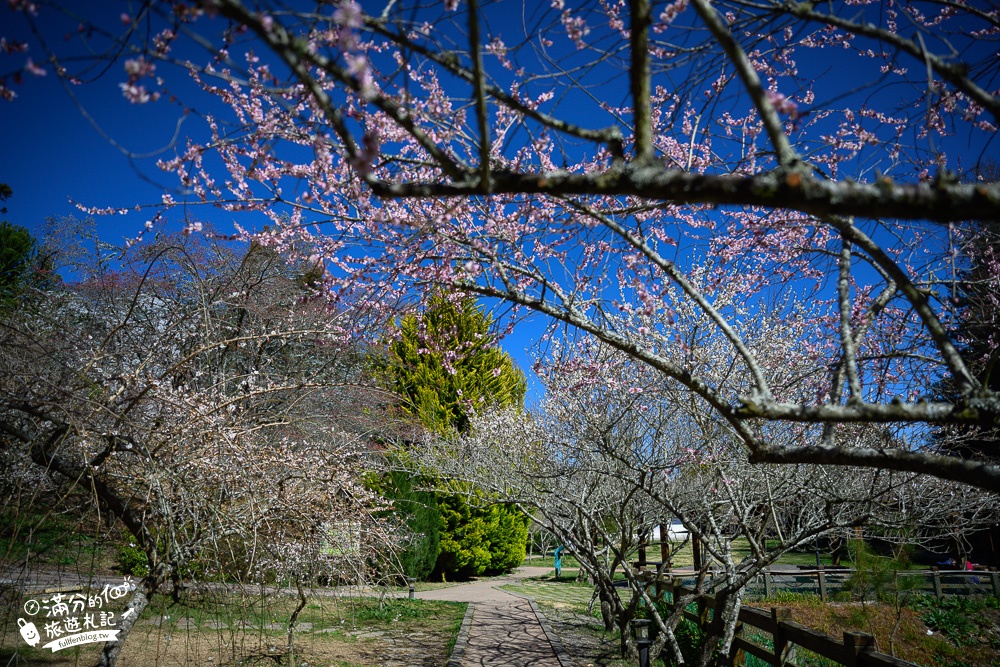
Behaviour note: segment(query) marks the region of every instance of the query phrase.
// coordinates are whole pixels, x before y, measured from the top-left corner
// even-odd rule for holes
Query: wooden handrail
[[[729,665],[735,665],[736,656],[750,654],[773,665],[781,665],[790,658],[794,645],[849,667],[917,667],[915,664],[875,651],[873,637],[866,633],[846,631],[842,640],[835,638],[791,620],[791,612],[786,608],[773,608],[769,610],[748,606],[741,606],[738,617],[739,628],[751,627],[769,634],[774,638],[774,646],[770,649],[752,641],[741,634],[735,637],[729,659]],[[671,600],[676,601],[679,597],[694,593],[695,589],[683,586],[677,577],[656,577],[654,573],[635,570],[634,575],[644,585],[656,584],[662,590],[671,594]],[[708,615],[695,613],[685,609],[683,617],[703,625]],[[714,609],[716,605],[715,595],[705,594],[699,598],[706,607]]]

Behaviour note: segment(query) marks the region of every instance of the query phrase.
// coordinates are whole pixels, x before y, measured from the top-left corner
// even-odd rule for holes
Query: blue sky
[[[97,215],[97,232],[103,241],[117,245],[139,233],[150,214],[134,207],[158,203],[165,191],[182,200],[175,175],[162,173],[156,166],[157,159],[173,156],[176,143],[182,150],[186,137],[207,138],[205,123],[196,115],[206,109],[186,110],[181,104],[163,100],[153,104],[135,105],[124,99],[118,84],[125,78],[120,60],[98,79],[76,86],[64,84],[50,70],[46,76],[23,75],[21,83],[12,87],[18,95],[14,102],[0,102],[0,122],[8,130],[0,147],[0,181],[12,186],[13,197],[6,202],[6,220],[40,234],[46,218],[90,217],[76,205],[131,209],[127,215]],[[529,402],[542,392],[531,369],[533,361],[528,351],[549,323],[543,317],[527,314],[501,343],[529,378]],[[79,55],[83,64],[89,53],[77,29],[78,20],[43,8],[39,24],[56,52]],[[22,67],[30,55],[39,63],[45,60],[23,18],[0,7],[0,36],[29,41],[30,52],[0,55],[0,76]],[[206,205],[191,211],[193,217],[212,224],[220,233],[232,233],[234,221],[251,230],[267,223],[264,219],[253,221]],[[125,4],[76,2],[66,3],[99,23],[121,30],[118,15]],[[172,70],[167,82],[179,92],[195,93],[192,82],[180,70]],[[174,209],[159,230],[174,231],[182,229],[181,211]],[[184,101],[208,99],[202,94],[179,94]],[[501,304],[494,309],[501,319],[510,310]],[[204,61],[205,53],[190,52],[189,58]],[[101,45],[99,36],[88,41],[90,45]],[[74,73],[83,66],[74,64],[68,68]]]

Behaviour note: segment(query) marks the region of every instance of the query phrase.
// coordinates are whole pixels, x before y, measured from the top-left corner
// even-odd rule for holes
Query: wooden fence
[[[855,570],[844,568],[826,568],[822,567],[794,571],[767,569],[747,589],[748,594],[770,597],[779,591],[817,594],[825,603],[834,594],[849,587]],[[938,598],[948,595],[966,596],[971,595],[1000,595],[1000,573],[995,568],[987,571],[942,570],[935,567],[928,570],[899,571],[896,577],[908,580],[905,589],[911,592],[931,594]]]
[[[907,662],[876,651],[874,637],[866,633],[845,631],[842,639],[831,637],[793,621],[791,609],[785,608],[773,608],[766,610],[742,605],[739,615],[735,636],[725,664],[731,667],[746,666],[748,654],[777,667],[795,664],[796,646],[848,667],[915,667],[914,663]],[[677,577],[657,576],[654,572],[642,570],[635,573],[645,585],[653,588],[651,592],[656,598],[675,601],[682,595],[693,593],[693,589],[684,585]],[[699,599],[696,610],[685,609],[684,617],[700,625],[708,624],[714,616],[715,597],[707,596]],[[762,635],[770,635],[771,646],[762,645]]]
[[[830,597],[850,586],[850,580],[856,570],[849,568],[819,566],[812,568],[799,566],[798,570],[766,568],[745,587],[745,595],[765,597],[771,597],[778,592],[786,592],[816,594],[826,603]],[[944,570],[934,567],[927,570],[911,570],[897,572],[897,578],[910,580],[906,590],[915,593],[931,594],[938,598],[950,595],[959,596],[979,595],[1000,597],[1000,572],[996,569],[968,571],[964,570]],[[695,577],[690,573],[666,571],[665,576],[676,578],[685,584],[693,584]],[[633,567],[640,569],[655,567],[660,563],[648,562],[644,565],[633,563]]]

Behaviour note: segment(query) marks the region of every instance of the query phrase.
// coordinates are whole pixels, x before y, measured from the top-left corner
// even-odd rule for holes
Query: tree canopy
[[[321,301],[304,299],[294,271],[273,250],[253,246],[242,253],[198,238],[167,238],[123,252],[119,268],[95,268],[85,281],[67,283],[36,297],[37,306],[5,312],[0,319],[0,489],[0,513],[11,518],[14,535],[32,532],[35,505],[73,515],[99,508],[97,522],[120,522],[149,567],[128,603],[134,614],[106,646],[102,664],[113,664],[134,622],[153,596],[171,587],[177,595],[188,577],[244,582],[307,581],[319,576],[368,583],[395,574],[391,567],[394,543],[380,514],[386,503],[362,485],[374,429],[384,438],[391,422],[370,418],[381,413],[388,396],[366,376],[355,341],[345,341],[338,325],[353,315]]]
[[[0,222],[0,311],[16,307],[19,294],[29,285],[35,271],[38,252],[37,242],[28,229],[4,220]],[[6,183],[0,183],[0,202],[5,202],[12,194],[11,188]],[[6,214],[7,210],[4,206],[1,213]]]
[[[307,237],[330,270],[325,283],[336,295],[367,294],[373,307],[387,310],[421,290],[462,291],[500,299],[602,340],[683,387],[729,424],[756,462],[852,465],[913,471],[1000,491],[1000,468],[989,457],[963,458],[939,454],[929,436],[934,424],[997,424],[1000,398],[976,376],[952,333],[959,273],[976,246],[956,244],[955,229],[1000,219],[1000,184],[990,175],[964,177],[995,150],[1000,107],[994,79],[1000,24],[996,10],[941,0],[833,3],[733,0],[525,2],[515,18],[507,3],[474,0],[438,3],[390,2],[372,12],[351,0],[306,9],[263,1],[213,0],[195,8],[179,2],[152,2],[110,24],[94,18],[91,41],[32,41],[28,72],[63,62],[53,74],[75,82],[93,63],[123,58],[122,92],[130,102],[163,104],[177,96],[172,66],[195,83],[188,108],[211,108],[204,131],[159,165],[177,177],[177,192],[156,205],[151,225],[190,202],[271,217],[276,225],[260,239],[289,250]],[[910,423],[912,435],[892,448],[871,448],[851,437],[850,423]],[[46,7],[15,2],[10,9],[43,37]],[[765,437],[770,421],[797,425],[802,436],[782,445]],[[777,329],[783,332],[774,355],[755,354],[754,340]],[[933,388],[944,376],[954,379],[955,395],[938,399]],[[983,284],[996,291],[1000,266],[990,260]],[[809,361],[809,373],[788,374],[789,359]],[[15,84],[3,83],[0,94],[11,98]]]

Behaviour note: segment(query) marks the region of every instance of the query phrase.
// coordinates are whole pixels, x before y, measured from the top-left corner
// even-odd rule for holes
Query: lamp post
[[[649,667],[649,648],[652,642],[649,636],[649,628],[651,621],[648,619],[633,619],[631,623],[633,635],[638,651],[639,667]]]
[[[416,578],[412,577],[407,577],[408,587],[408,595],[409,599],[415,599],[415,586]]]

